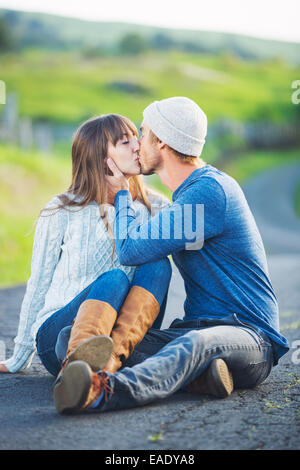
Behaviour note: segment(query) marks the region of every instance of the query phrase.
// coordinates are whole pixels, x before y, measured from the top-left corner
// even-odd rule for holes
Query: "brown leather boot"
[[[105,400],[107,400],[109,394],[114,393],[108,383],[109,377],[103,372],[99,374],[92,371],[88,364],[82,361],[75,361],[67,365],[59,383],[54,388],[54,392],[53,393],[55,406],[58,413],[63,414],[72,414],[80,412],[91,406],[100,396],[103,391],[104,393]]]
[[[103,368],[109,359],[113,349],[113,343],[110,334],[117,316],[117,312],[110,304],[94,299],[89,299],[82,302],[72,326],[66,357],[63,363],[62,368],[58,376],[58,379],[67,365],[71,362],[77,360],[82,360],[89,364],[93,371],[97,371]]]
[[[139,286],[133,286],[130,290],[122,306],[111,334],[113,342],[113,352],[108,362],[103,370],[114,374],[122,365],[122,362],[128,358],[133,351],[135,347],[144,337],[149,328],[152,326],[160,310],[159,303],[152,293]]]
[[[221,357],[213,360],[203,374],[202,374],[195,379],[186,387],[187,391],[191,393],[212,395],[221,398],[226,398],[232,393],[233,389],[233,382],[232,375],[229,370],[225,361]]]

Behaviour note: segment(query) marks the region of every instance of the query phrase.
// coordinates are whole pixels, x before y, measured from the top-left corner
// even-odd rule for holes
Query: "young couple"
[[[206,115],[196,103],[186,97],[174,97],[152,103],[144,110],[140,140],[136,127],[127,118],[114,114],[97,117],[86,122],[77,130],[72,147],[72,182],[67,192],[54,198],[41,213],[35,232],[31,272],[22,306],[13,356],[0,364],[0,371],[13,373],[28,367],[36,349],[45,368],[56,377],[53,390],[56,409],[60,413],[95,412],[139,406],[166,397],[179,390],[228,397],[234,389],[254,387],[264,381],[273,367],[289,348],[287,341],[280,333],[277,300],[270,281],[264,247],[254,219],[240,186],[233,178],[203,161],[200,157],[205,141],[207,125]],[[168,258],[170,254],[184,280],[186,295],[183,319],[174,319],[169,328],[161,330],[172,270]],[[144,186],[140,173],[147,175],[155,173],[172,192],[173,203]],[[185,230],[188,223],[192,230]]]

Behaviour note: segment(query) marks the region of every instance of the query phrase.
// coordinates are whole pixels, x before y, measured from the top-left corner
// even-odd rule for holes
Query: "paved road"
[[[53,405],[51,391],[52,379],[42,368],[37,357],[29,370],[18,374],[0,376],[0,449],[152,449],[201,449],[300,449],[300,349],[291,348],[265,382],[254,390],[236,391],[227,400],[219,400],[204,396],[193,397],[187,394],[179,393],[169,399],[138,409],[104,413],[98,415],[58,416]],[[262,234],[267,252],[271,279],[278,297],[281,314],[281,327],[291,344],[300,339],[300,251],[299,247],[300,223],[291,209],[291,198],[297,181],[300,177],[300,166],[289,166],[267,172],[249,182],[244,189]],[[11,353],[13,345],[12,339],[16,332],[19,309],[24,293],[24,285],[0,291],[0,339],[6,342],[8,357]],[[164,326],[168,325],[173,316],[182,316],[183,290],[182,282],[175,269]],[[152,440],[157,433],[162,439]]]

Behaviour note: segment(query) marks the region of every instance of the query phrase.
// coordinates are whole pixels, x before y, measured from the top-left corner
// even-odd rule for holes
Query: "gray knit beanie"
[[[173,149],[185,155],[198,157],[201,153],[204,145],[207,131],[207,118],[205,114],[197,104],[189,98],[183,97],[173,97],[152,103],[143,111],[144,121],[158,138]]]

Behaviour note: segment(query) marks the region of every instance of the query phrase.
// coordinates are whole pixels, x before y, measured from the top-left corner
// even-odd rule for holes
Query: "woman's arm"
[[[17,336],[14,340],[15,344],[13,356],[1,364],[5,365],[9,372],[16,372],[23,369],[30,364],[32,358],[35,351],[35,339],[32,335],[31,329],[35,322],[39,311],[43,308],[46,294],[51,283],[54,271],[59,260],[64,232],[61,210],[46,211],[39,217],[36,228],[34,237],[31,268],[31,274],[27,284],[25,295],[22,303]],[[46,207],[53,207],[53,199]]]

